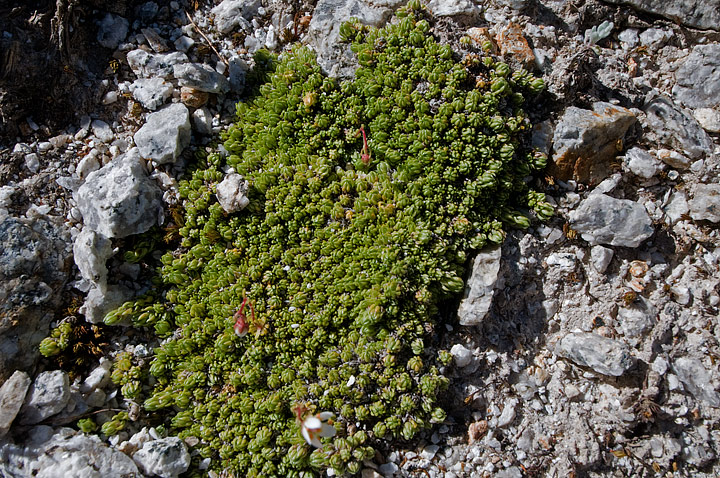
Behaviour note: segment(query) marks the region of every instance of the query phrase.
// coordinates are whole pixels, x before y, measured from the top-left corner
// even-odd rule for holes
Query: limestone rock
[[[189,112],[186,106],[180,103],[173,103],[148,116],[145,124],[134,134],[134,140],[142,157],[153,160],[160,164],[175,162],[182,151],[190,142],[191,129]]]
[[[78,208],[82,214],[85,225],[96,232],[110,238],[127,236],[144,232],[155,224],[162,209],[162,192],[156,184],[148,178],[136,148],[116,158],[99,170],[90,174],[85,182],[74,195]]]
[[[612,376],[620,376],[633,367],[635,362],[628,347],[618,341],[595,334],[583,332],[574,332],[566,335],[556,344],[555,351],[558,355],[569,359],[579,365],[588,367],[601,374]]]
[[[720,45],[714,44],[696,45],[688,56],[684,58],[675,73],[676,84],[673,88],[673,96],[686,106],[694,108],[713,107],[718,105],[718,97],[720,97]],[[720,4],[716,4],[716,10],[720,12]],[[718,21],[720,21],[720,13],[718,13]]]
[[[637,147],[633,147],[628,150],[625,155],[625,163],[628,169],[634,174],[642,178],[647,179],[651,178],[656,175],[662,166],[661,162],[654,157],[644,149]]]
[[[56,430],[44,425],[31,429],[24,443],[16,445],[7,443],[0,446],[0,473],[5,473],[5,476],[16,478],[56,478],[60,477],[85,478],[111,477],[116,478],[131,478],[139,476],[139,470],[131,458],[120,452],[109,447],[96,435],[85,435],[69,428],[61,428]]]
[[[714,389],[711,379],[711,374],[699,360],[688,357],[680,357],[673,361],[672,366],[673,370],[689,392],[697,398],[705,401],[709,404],[715,407],[720,407],[720,394]]]
[[[231,173],[224,178],[216,187],[216,194],[220,204],[226,212],[231,213],[244,209],[249,203],[249,199],[247,195],[249,184],[242,176],[236,173]]]
[[[0,220],[0,381],[7,379],[16,370],[31,370],[39,356],[38,344],[47,335],[50,323],[53,319],[52,310],[59,305],[63,288],[71,270],[72,258],[69,235],[62,220],[40,215],[29,218],[17,218],[8,216]]]
[[[496,40],[502,55],[508,59],[510,63],[516,66],[530,70],[534,69],[535,61],[535,56],[524,35],[522,27],[516,23],[510,22],[507,26],[500,31],[496,37]]]
[[[711,29],[720,30],[720,9],[716,0],[665,0],[661,1],[649,0],[606,0],[610,3],[621,4],[628,4],[641,11],[662,16],[682,24],[692,27],[703,29]]]
[[[121,285],[108,285],[103,289],[96,287],[91,288],[80,311],[88,322],[94,324],[101,323],[107,313],[121,305],[133,297],[133,291]]]
[[[451,17],[463,20],[471,20],[479,16],[480,11],[476,4],[469,0],[430,0],[427,5],[428,10],[438,17]]]
[[[97,38],[98,43],[106,48],[112,49],[116,49],[120,43],[124,40],[127,35],[129,27],[129,21],[123,17],[107,13],[99,23]]]
[[[173,90],[172,84],[158,77],[154,78],[139,78],[130,85],[130,90],[134,98],[149,110],[153,111],[160,107],[165,103],[167,99],[171,97]]]
[[[133,455],[133,459],[143,472],[149,475],[156,475],[162,478],[173,478],[187,470],[190,464],[190,456],[184,442],[176,437],[170,437],[145,443],[140,450]]]
[[[142,49],[137,49],[129,52],[126,57],[128,64],[135,74],[140,78],[147,78],[158,77],[167,78],[173,75],[173,65],[189,61],[186,54],[179,52],[156,54],[150,53]]]
[[[580,204],[578,208],[570,213],[569,217],[572,228],[581,233],[583,238],[592,245],[601,244],[628,247],[636,247],[653,234],[654,230],[651,219],[644,206],[633,201],[613,198],[604,194],[592,194]]]
[[[210,11],[215,17],[214,23],[220,33],[224,34],[229,33],[242,24],[240,19],[244,19],[246,22],[251,19],[256,15],[261,4],[261,0],[225,0]]]
[[[102,235],[95,232],[88,227],[84,227],[80,233],[76,236],[73,247],[74,260],[83,278],[96,284],[101,284],[102,288],[106,284],[108,271],[106,265],[106,261],[112,254],[112,245],[109,239]]]
[[[651,100],[643,107],[646,117],[643,125],[647,131],[649,139],[653,139],[694,159],[701,159],[713,151],[714,147],[711,139],[694,118],[689,114],[675,105],[669,98],[658,96]]]
[[[209,66],[201,63],[184,63],[174,65],[173,68],[174,75],[181,86],[193,88],[202,91],[210,93],[227,93],[230,89],[230,85],[227,79]]]
[[[6,434],[22,406],[29,387],[32,381],[28,375],[22,371],[15,371],[11,377],[3,383],[0,389],[0,439]]]
[[[454,344],[450,351],[454,359],[456,366],[460,368],[464,367],[470,364],[472,360],[473,355],[472,351],[467,348],[461,344]]]
[[[356,67],[356,61],[348,44],[340,43],[339,38],[340,25],[339,18],[348,19],[352,17],[358,18],[361,23],[372,26],[378,26],[385,23],[392,16],[392,10],[374,2],[372,6],[361,0],[319,0],[315,8],[309,27],[307,36],[308,42],[316,51],[318,63],[327,74],[333,77],[347,77],[352,76]]]
[[[69,379],[66,372],[58,370],[39,373],[28,392],[25,402],[20,411],[20,423],[25,425],[38,423],[47,418],[60,412],[67,405],[70,395]]]
[[[630,110],[604,102],[598,102],[593,105],[593,111],[583,109],[572,106],[566,109],[554,132],[552,163],[549,168],[550,173],[562,180],[574,179],[579,182],[597,184],[612,172],[611,163],[619,152],[619,147],[628,129],[637,119]]]
[[[475,257],[471,275],[467,283],[458,311],[458,317],[460,325],[471,326],[481,324],[489,311],[491,306],[500,267],[501,248],[498,246],[482,251]]]
[[[720,184],[698,184],[694,192],[693,198],[690,201],[689,205],[690,211],[690,216],[695,220],[708,220],[715,223],[720,222]]]

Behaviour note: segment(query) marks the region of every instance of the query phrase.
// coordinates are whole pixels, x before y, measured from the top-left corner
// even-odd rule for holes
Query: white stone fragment
[[[171,97],[173,92],[173,88],[172,84],[159,77],[153,78],[139,78],[132,83],[129,88],[134,98],[149,110],[154,111],[165,103],[167,99]]]
[[[101,120],[93,120],[91,124],[92,129],[94,136],[104,143],[108,143],[114,139],[114,134],[109,124]]]
[[[720,110],[709,108],[698,108],[693,113],[693,115],[703,129],[709,132],[716,133],[720,133]]]
[[[713,386],[711,379],[712,375],[699,360],[688,357],[681,357],[674,360],[672,364],[672,368],[686,388],[691,394],[697,398],[705,401],[713,407],[720,407],[720,396]]]
[[[195,110],[192,114],[192,120],[193,126],[196,132],[202,135],[212,135],[212,115],[210,111],[207,107],[203,107]]]
[[[245,23],[256,15],[261,4],[261,0],[225,0],[211,10],[211,14],[215,16],[215,25],[220,33],[226,34],[232,31],[237,27],[244,24],[241,20],[245,19]]]
[[[249,203],[249,199],[247,195],[249,184],[242,176],[236,173],[231,173],[224,178],[217,186],[216,191],[216,195],[220,204],[226,212],[231,213],[244,209]]]
[[[31,381],[30,377],[23,371],[16,370],[3,384],[0,388],[0,439],[6,434],[22,406]]]
[[[70,398],[69,378],[66,372],[59,370],[41,372],[36,378],[29,390],[24,403],[20,411],[20,423],[24,425],[30,425],[38,423],[47,418],[58,413],[64,409]]]
[[[628,169],[634,174],[640,177],[647,179],[651,178],[656,175],[662,166],[662,163],[645,150],[638,147],[632,147],[625,153],[625,161]]]
[[[142,448],[133,455],[133,459],[140,469],[147,475],[156,475],[162,478],[174,478],[188,470],[190,463],[190,455],[184,442],[176,437],[170,437],[151,441],[144,443]]]
[[[693,197],[689,202],[690,216],[695,220],[708,220],[715,223],[720,222],[720,184],[698,184],[694,192]]]
[[[40,168],[40,164],[38,156],[36,153],[30,153],[25,156],[25,167],[32,173],[37,173]]]
[[[472,326],[480,324],[486,316],[490,309],[500,268],[501,246],[495,246],[484,250],[477,254],[473,262],[472,274],[468,280],[458,311],[458,317],[460,325]]]
[[[473,356],[472,351],[467,348],[461,344],[454,344],[450,351],[454,359],[456,366],[460,368],[464,367],[470,364],[472,360]]]
[[[108,270],[105,264],[107,260],[112,254],[112,245],[110,240],[101,234],[97,233],[87,226],[76,236],[73,246],[74,259],[82,277],[86,280],[94,283],[104,289],[106,283]]]
[[[591,248],[591,258],[592,264],[595,269],[598,273],[604,273],[612,260],[614,254],[613,250],[604,246],[596,245]]]
[[[120,43],[126,38],[129,27],[129,21],[123,17],[107,13],[99,23],[99,27],[97,36],[97,40],[103,47],[115,50]]]

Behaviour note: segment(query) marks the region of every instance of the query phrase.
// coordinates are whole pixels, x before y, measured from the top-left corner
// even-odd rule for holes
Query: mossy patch
[[[237,122],[223,135],[225,153],[202,156],[191,177],[180,185],[185,214],[180,228],[181,248],[163,255],[160,292],[126,304],[106,317],[107,324],[130,318],[135,326],[151,326],[163,340],[148,370],[157,382],[143,405],[146,411],[166,418],[171,432],[198,443],[196,460],[211,457],[210,468],[227,476],[312,476],[332,466],[337,472],[357,473],[382,440],[413,438],[420,431],[446,419],[439,398],[448,381],[441,372],[451,355],[429,348],[440,301],[461,291],[469,253],[504,239],[503,226],[527,227],[529,210],[544,218],[552,212],[543,195],[528,189],[526,177],[544,166],[544,158],[522,148],[530,123],[522,109],[524,99],[542,90],[542,82],[523,71],[511,72],[507,65],[479,54],[457,59],[450,47],[435,42],[429,24],[413,6],[398,12],[398,22],[378,31],[353,23],[343,25],[341,35],[351,42],[361,65],[354,80],[338,82],[323,75],[311,51],[300,46],[276,59],[257,57],[269,65],[266,81],[252,100],[237,104]],[[217,202],[214,191],[229,166],[250,183],[250,206],[228,215]],[[297,413],[333,412],[336,436],[323,438],[323,448],[314,448],[301,435]],[[112,376],[135,398],[148,378],[125,355]],[[238,336],[235,325],[242,317],[246,334]]]

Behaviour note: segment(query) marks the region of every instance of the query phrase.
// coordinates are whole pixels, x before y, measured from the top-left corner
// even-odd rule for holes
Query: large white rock
[[[11,377],[4,382],[0,389],[0,439],[6,434],[24,402],[25,397],[31,382],[30,377],[24,371],[15,371]]]
[[[501,247],[497,246],[482,251],[474,258],[472,273],[467,283],[464,294],[458,309],[458,317],[460,325],[471,326],[478,325],[483,321],[490,309],[500,267]]]
[[[38,423],[47,418],[60,412],[67,405],[70,395],[69,379],[66,372],[59,370],[41,372],[36,378],[27,395],[23,406],[20,411],[20,423],[25,425]]]
[[[155,182],[149,179],[136,148],[133,148],[125,154],[116,158],[99,170],[92,173],[74,195],[78,208],[82,214],[85,226],[108,238],[123,237],[144,232],[157,223],[158,217],[162,210],[162,192]]]
[[[190,463],[190,456],[184,442],[175,436],[162,439],[156,440],[145,443],[140,450],[133,455],[133,459],[143,472],[150,476],[156,475],[162,478],[173,478],[188,470]]]
[[[601,244],[606,244],[615,246],[636,247],[652,235],[654,231],[651,219],[644,206],[630,200],[618,199],[600,193],[592,194],[581,203],[578,208],[570,213],[569,217],[572,228],[581,233],[583,238],[592,245]]]
[[[127,478],[140,476],[138,468],[130,457],[109,447],[96,435],[79,433],[69,428],[62,428],[55,430],[45,425],[32,428],[20,445],[7,443],[0,446],[0,474],[4,473],[6,477],[21,478]]]
[[[134,140],[142,157],[146,159],[151,159],[160,164],[175,162],[183,150],[190,142],[191,130],[190,115],[186,106],[181,103],[173,103],[154,113],[149,114],[144,125],[134,134]]]

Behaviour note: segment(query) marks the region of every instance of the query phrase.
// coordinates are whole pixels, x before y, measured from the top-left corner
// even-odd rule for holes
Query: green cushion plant
[[[376,30],[352,21],[341,26],[342,39],[351,42],[360,64],[355,79],[339,82],[323,75],[310,49],[297,46],[277,59],[262,52],[256,55],[256,76],[265,80],[254,98],[237,106],[237,122],[223,134],[225,152],[200,155],[191,177],[180,184],[185,210],[179,230],[181,247],[162,256],[160,291],[127,303],[105,317],[108,325],[126,319],[139,327],[151,327],[162,340],[148,369],[155,383],[143,402],[146,413],[163,418],[172,433],[198,443],[196,460],[211,458],[210,469],[233,476],[313,476],[330,466],[340,473],[357,473],[382,440],[410,440],[419,432],[445,419],[440,394],[449,382],[442,372],[451,354],[431,348],[439,304],[462,291],[469,255],[486,245],[503,241],[503,227],[528,227],[530,210],[542,219],[553,213],[542,194],[528,188],[527,177],[545,166],[545,158],[523,149],[523,139],[531,124],[522,109],[524,99],[543,90],[542,81],[486,56],[471,53],[459,62],[450,47],[437,43],[417,1],[398,11],[398,22]],[[250,183],[250,206],[228,215],[216,200],[215,189],[229,166]],[[149,376],[123,354],[112,376],[133,397],[139,397]],[[105,433],[116,432],[127,420],[124,414],[102,428]],[[190,476],[204,474],[195,468]]]

